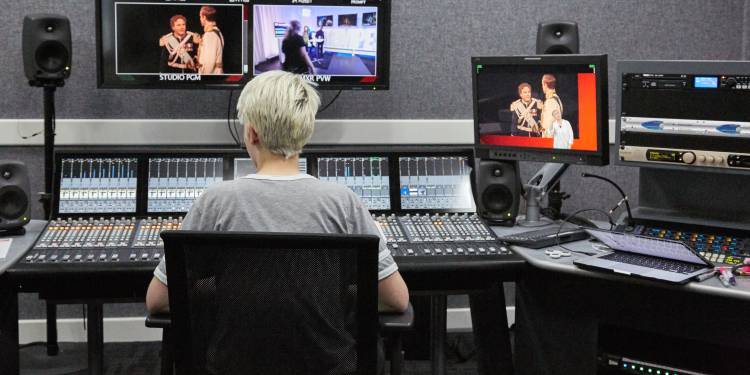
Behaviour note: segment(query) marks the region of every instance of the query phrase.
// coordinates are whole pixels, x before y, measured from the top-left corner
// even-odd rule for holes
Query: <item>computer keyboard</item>
[[[498,237],[502,240],[512,244],[534,249],[536,249],[553,246],[559,244],[581,240],[588,238],[589,236],[583,229],[577,226],[567,225],[560,229],[558,225],[553,225],[545,228]]]
[[[672,272],[687,274],[697,271],[704,267],[690,263],[655,257],[622,252],[615,252],[602,257],[600,258],[603,259],[645,267],[649,268],[662,270]]]

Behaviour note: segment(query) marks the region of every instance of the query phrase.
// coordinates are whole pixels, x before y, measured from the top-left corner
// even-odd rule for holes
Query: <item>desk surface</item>
[[[13,242],[5,258],[0,258],[0,276],[4,273],[6,269],[16,263],[35,242],[37,238],[45,228],[47,221],[41,220],[32,220],[24,227],[26,230],[26,234],[18,236],[14,236],[2,237],[5,238],[11,238]]]
[[[588,255],[574,253],[569,257],[554,259],[546,255],[544,249],[566,250],[558,246],[542,249],[531,249],[518,246],[511,247],[532,266],[539,269],[601,279],[625,281],[646,285],[684,291],[746,300],[750,301],[750,277],[738,277],[736,286],[724,287],[716,276],[702,282],[692,281],[684,285],[676,285],[610,273],[585,270],[574,265],[572,261]],[[493,231],[499,236],[539,229],[515,226],[513,227],[492,227]],[[563,244],[572,250],[597,251],[588,240]]]

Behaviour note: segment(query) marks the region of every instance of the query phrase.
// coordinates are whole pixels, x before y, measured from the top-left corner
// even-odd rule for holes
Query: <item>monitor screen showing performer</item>
[[[502,153],[492,158],[574,163],[607,164],[607,126],[606,91],[601,88],[606,86],[606,58],[601,56],[558,55],[546,57],[505,57],[473,59],[475,121],[475,133],[478,146],[487,153],[491,150]]]
[[[224,88],[239,87],[249,79],[249,41],[245,5],[230,1],[172,2],[164,0],[133,1],[99,0],[97,4],[98,84],[104,88],[192,88],[215,87]]]

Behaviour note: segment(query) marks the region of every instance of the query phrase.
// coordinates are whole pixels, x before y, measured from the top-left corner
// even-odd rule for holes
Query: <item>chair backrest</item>
[[[365,235],[171,231],[161,233],[165,247],[170,305],[176,348],[175,364],[178,374],[375,374],[377,366],[377,262],[379,237]]]

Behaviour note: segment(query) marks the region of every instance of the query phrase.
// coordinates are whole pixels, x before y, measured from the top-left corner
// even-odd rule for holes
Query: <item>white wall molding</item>
[[[228,131],[226,120],[171,120],[103,119],[99,120],[85,119],[57,120],[55,145],[228,145],[233,143]],[[469,119],[459,120],[318,120],[310,144],[473,144],[473,120]],[[27,139],[22,139],[43,130],[43,119],[0,119],[0,146],[16,146],[43,145],[43,134]],[[610,143],[614,143],[614,120],[610,120]]]
[[[118,317],[118,318],[104,318],[104,342],[128,342],[161,341],[161,330],[144,327],[145,317]],[[86,342],[87,332],[83,329],[83,319],[57,319],[58,337],[59,342]],[[46,341],[46,320],[42,319],[19,320],[19,343],[24,344],[32,342]],[[448,308],[447,313],[447,322],[446,327],[449,332],[469,332],[472,328],[470,312],[470,308]],[[509,325],[515,323],[515,306],[505,307]]]

